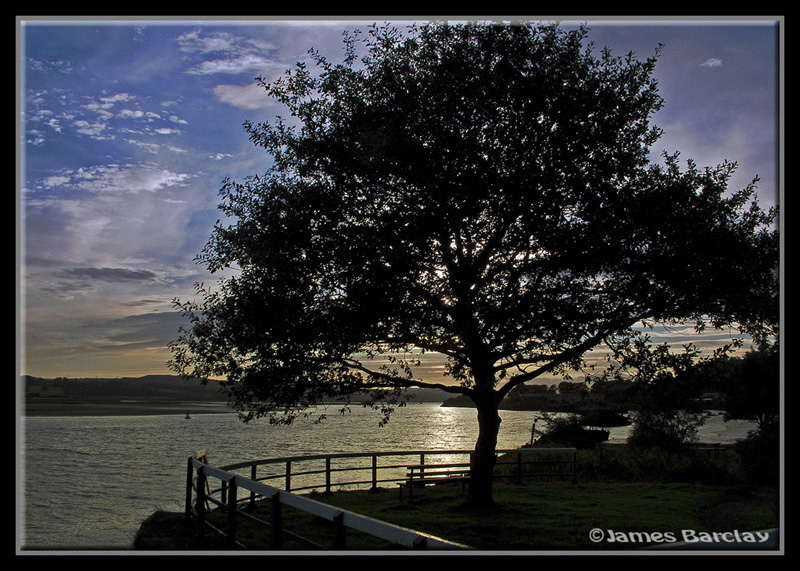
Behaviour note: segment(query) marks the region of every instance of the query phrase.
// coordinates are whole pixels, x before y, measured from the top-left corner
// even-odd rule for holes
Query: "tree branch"
[[[453,385],[447,385],[440,383],[434,383],[417,379],[405,379],[399,376],[370,369],[356,359],[342,359],[341,363],[352,370],[364,373],[370,378],[375,379],[381,379],[382,382],[377,382],[373,384],[366,383],[365,388],[382,388],[399,386],[405,388],[418,388],[437,389],[454,394],[469,394],[470,390],[464,387]]]
[[[611,333],[627,328],[642,319],[638,317],[621,322],[607,325],[596,333],[579,344],[564,350],[559,354],[554,356],[547,364],[532,371],[513,376],[504,386],[498,389],[498,393],[503,397],[509,393],[514,387],[538,377],[555,369],[571,360],[579,357],[592,348],[596,346]]]

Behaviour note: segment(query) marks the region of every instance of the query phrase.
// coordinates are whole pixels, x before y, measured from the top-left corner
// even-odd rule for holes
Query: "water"
[[[436,404],[418,404],[397,410],[386,428],[378,428],[376,412],[357,407],[341,418],[334,410],[320,426],[302,421],[289,427],[270,425],[265,419],[244,425],[231,413],[194,415],[189,421],[180,415],[51,417],[21,417],[19,546],[26,550],[129,550],[140,523],[156,510],[182,511],[185,488],[186,458],[197,450],[207,448],[210,463],[217,466],[246,460],[310,454],[435,449],[472,449],[477,435],[476,412],[466,408],[443,408]],[[498,448],[515,448],[529,441],[532,421],[538,413],[527,411],[501,411],[502,423]],[[710,417],[701,431],[701,441],[728,442],[745,436],[752,425],[745,422],[723,423],[720,416]],[[625,440],[628,428],[611,428],[610,441]]]

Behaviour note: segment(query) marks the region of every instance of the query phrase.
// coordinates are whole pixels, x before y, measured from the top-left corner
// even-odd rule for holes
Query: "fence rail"
[[[323,490],[330,493],[334,486],[350,487],[367,486],[375,489],[381,484],[398,483],[405,480],[406,467],[410,464],[438,464],[455,457],[469,457],[474,450],[441,450],[416,450],[306,455],[261,459],[228,464],[219,468],[228,471],[249,469],[249,478],[255,481],[283,480],[282,489],[287,491]],[[519,480],[532,477],[553,476],[575,478],[576,452],[574,448],[517,448],[497,450],[498,455],[504,455],[497,463],[497,474],[514,477]],[[561,472],[534,472],[529,469],[533,465],[557,467]],[[337,475],[366,472],[370,474],[359,479],[333,479]],[[324,462],[324,468],[297,470],[297,464],[309,465],[315,462]],[[265,475],[259,475],[259,467],[272,467],[272,472]],[[307,477],[324,475],[323,482]],[[551,457],[555,455],[561,457],[556,459],[541,459],[540,456]],[[394,463],[381,463],[388,459],[395,459]],[[294,485],[299,478],[302,483]],[[404,456],[408,460],[400,461]]]
[[[468,549],[468,547],[427,534],[407,529],[334,507],[294,493],[303,490],[323,490],[329,493],[334,486],[360,487],[369,486],[372,490],[388,483],[400,484],[406,481],[406,470],[409,464],[434,466],[449,458],[472,454],[472,450],[428,450],[310,455],[254,460],[214,467],[209,464],[206,451],[202,449],[188,459],[185,514],[187,518],[195,517],[198,535],[204,535],[207,527],[226,537],[228,548],[244,548],[237,538],[237,527],[242,519],[251,520],[271,530],[270,541],[272,549],[281,549],[286,537],[319,548],[284,528],[283,507],[289,507],[313,515],[332,524],[333,532],[332,542],[334,550],[346,548],[347,529],[356,530],[405,548],[420,549]],[[505,460],[498,462],[496,475],[520,483],[524,477],[551,476],[576,479],[576,449],[539,448],[497,450]],[[247,513],[246,508],[254,508],[257,499],[269,499],[271,513],[268,521],[258,519]],[[208,512],[211,504],[226,515],[224,530],[209,523]],[[295,469],[299,466],[322,461],[324,467]],[[276,479],[284,481],[282,488],[263,482]],[[272,467],[272,473],[259,475],[259,468]],[[544,466],[556,469],[547,471],[530,469]],[[354,474],[340,479],[334,479],[334,475]],[[249,477],[236,472],[244,469],[249,472]],[[220,486],[212,488],[210,481],[218,481]],[[404,462],[398,462],[401,457],[409,458]],[[299,478],[301,485],[293,485]]]

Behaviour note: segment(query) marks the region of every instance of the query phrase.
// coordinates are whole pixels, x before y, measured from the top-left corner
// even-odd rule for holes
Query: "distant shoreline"
[[[49,402],[28,402],[19,410],[23,416],[35,417],[50,416],[133,416],[156,415],[175,415],[179,416],[205,414],[221,414],[234,412],[223,402],[156,402],[119,400],[119,401],[86,402],[82,403],[57,401]]]

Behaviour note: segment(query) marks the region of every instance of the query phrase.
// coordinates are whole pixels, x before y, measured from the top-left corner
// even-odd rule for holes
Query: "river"
[[[182,511],[187,457],[200,449],[206,449],[212,465],[273,457],[312,454],[427,449],[471,449],[478,435],[475,409],[446,407],[422,402],[397,410],[386,427],[378,428],[376,412],[356,406],[351,413],[340,416],[334,409],[322,424],[299,421],[291,426],[271,425],[265,419],[243,425],[233,413],[180,415],[162,414],[127,416],[40,416],[20,418],[18,500],[18,548],[25,552],[70,550],[113,551],[130,549],[139,524],[155,510]],[[501,411],[502,422],[498,448],[515,448],[529,441],[533,418],[541,414],[529,411]],[[753,425],[743,421],[722,422],[721,416],[711,416],[701,430],[699,439],[705,442],[729,442],[744,437]],[[610,441],[624,441],[628,427],[611,429]]]

